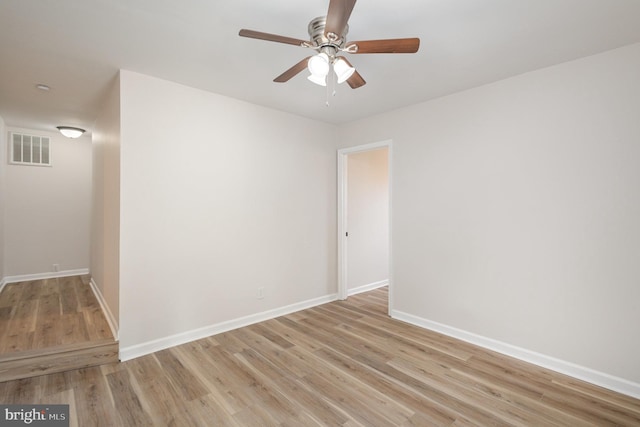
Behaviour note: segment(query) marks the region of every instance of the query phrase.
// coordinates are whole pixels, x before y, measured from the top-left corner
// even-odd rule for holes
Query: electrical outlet
[[[58,272],[59,270],[59,264],[53,264],[53,272]]]
[[[259,299],[263,299],[264,297],[264,287],[260,287],[259,289],[258,287],[258,294],[257,298]]]

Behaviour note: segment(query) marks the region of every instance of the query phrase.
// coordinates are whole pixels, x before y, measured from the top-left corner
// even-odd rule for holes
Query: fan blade
[[[307,68],[308,61],[311,57],[309,56],[298,63],[274,79],[274,82],[282,83],[286,82],[302,71]]]
[[[325,37],[330,33],[336,34],[339,38],[343,36],[343,31],[347,25],[348,21],[357,0],[330,0],[329,7],[326,19],[325,30]]]
[[[414,53],[418,51],[420,43],[420,38],[405,38],[403,39],[372,40],[351,42],[346,46],[345,50],[348,50],[351,46],[356,45],[358,50],[350,53],[360,54],[375,53]]]
[[[257,39],[276,42],[300,46],[304,44],[309,42],[308,41],[277,35],[250,30],[244,29],[240,29],[239,36]]]
[[[366,82],[358,72],[359,71],[355,71],[352,76],[348,79],[347,78],[347,82],[352,89],[356,89],[366,84]],[[355,68],[345,57],[341,56],[340,58],[346,62],[350,67]]]
[[[347,82],[352,89],[356,89],[366,84],[366,82],[358,72],[359,71],[355,71],[353,75],[347,80]]]

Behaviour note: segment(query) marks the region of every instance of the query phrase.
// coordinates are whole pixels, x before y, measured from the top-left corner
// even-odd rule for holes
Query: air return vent
[[[11,132],[10,135],[10,142],[11,148],[10,163],[15,164],[42,166],[51,166],[51,143],[49,137],[29,135]]]

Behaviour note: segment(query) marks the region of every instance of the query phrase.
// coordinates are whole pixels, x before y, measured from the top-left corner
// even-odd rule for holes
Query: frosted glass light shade
[[[336,74],[338,84],[342,83],[351,77],[355,73],[355,68],[351,67],[342,59],[338,58],[333,65],[335,74]]]
[[[64,126],[58,126],[57,128],[60,132],[60,133],[66,137],[71,138],[77,138],[81,136],[85,131],[84,129],[74,127]]]
[[[325,77],[329,72],[329,58],[327,54],[323,53],[319,53],[309,59],[308,64],[308,68],[312,75],[321,77]]]
[[[307,77],[310,81],[321,86],[326,86],[326,76],[320,76],[312,74],[311,75]]]

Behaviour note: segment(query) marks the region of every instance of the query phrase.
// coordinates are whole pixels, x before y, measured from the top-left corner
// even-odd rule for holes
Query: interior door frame
[[[393,144],[392,140],[386,140],[352,147],[344,148],[337,151],[337,175],[338,192],[337,209],[338,225],[337,229],[338,251],[338,298],[344,301],[348,297],[347,274],[348,263],[347,254],[347,238],[346,234],[347,230],[347,191],[348,177],[347,156],[351,154],[375,150],[383,148],[387,148],[388,156],[388,186],[389,190],[388,199],[388,214],[389,222],[388,226],[389,234],[389,257],[388,261],[389,281],[388,285],[389,291],[388,311],[390,315],[393,305],[392,255],[392,179],[393,175],[392,170],[392,150]]]

